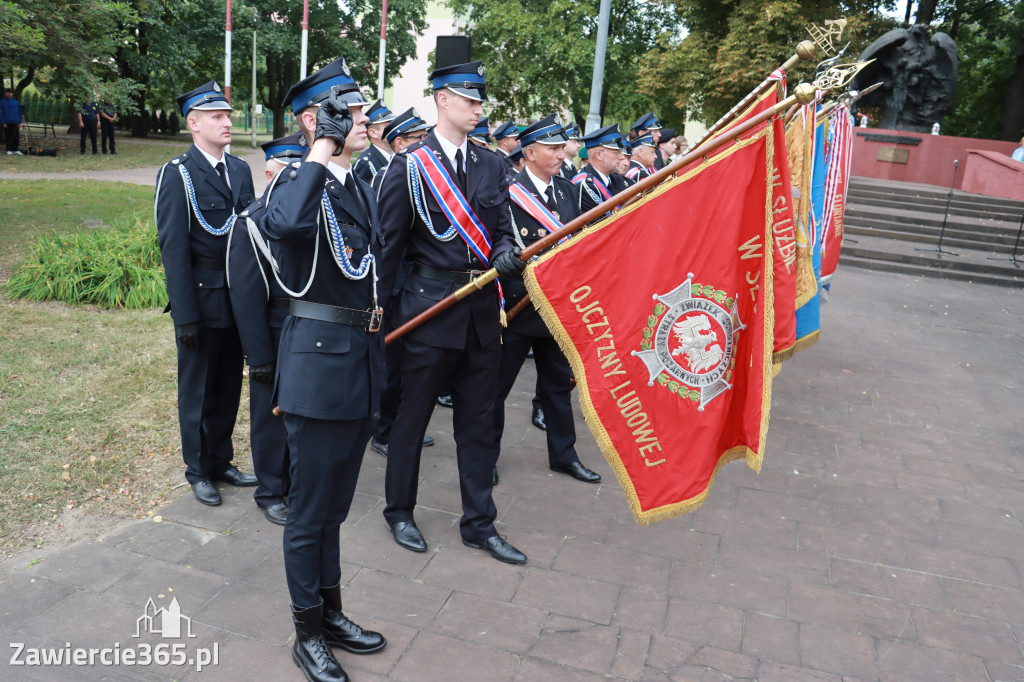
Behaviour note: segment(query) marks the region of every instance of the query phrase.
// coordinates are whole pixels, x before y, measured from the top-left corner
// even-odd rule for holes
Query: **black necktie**
[[[364,217],[368,217],[368,213],[358,190],[356,182],[353,173],[349,172],[346,177],[345,183],[345,187],[352,196],[357,205],[362,212]]]
[[[455,157],[458,180],[463,191],[466,191],[466,177],[464,163],[464,157],[461,148],[457,150]]]
[[[216,169],[228,192],[230,195],[230,186],[227,177],[226,169],[225,165],[223,161],[216,163]]]
[[[546,200],[546,206],[553,214],[558,215],[558,206],[555,200],[553,186],[549,185],[545,190]]]

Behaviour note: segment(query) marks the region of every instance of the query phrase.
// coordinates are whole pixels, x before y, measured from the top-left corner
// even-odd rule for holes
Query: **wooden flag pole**
[[[556,232],[552,232],[523,250],[520,257],[526,261],[553,245],[563,238],[584,228],[634,197],[651,190],[689,164],[705,156],[783,112],[796,102],[808,103],[815,97],[815,85],[804,83],[794,88],[794,93],[771,108],[730,129],[711,140],[700,145],[679,159],[573,220]],[[389,333],[385,343],[389,344],[488,284],[498,277],[497,271],[491,268],[472,281]]]

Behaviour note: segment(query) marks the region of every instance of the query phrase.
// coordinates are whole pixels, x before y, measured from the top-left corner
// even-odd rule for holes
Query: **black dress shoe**
[[[541,408],[534,408],[532,414],[531,422],[537,428],[543,431],[547,430],[544,412]]]
[[[320,593],[323,599],[322,637],[329,646],[339,647],[353,654],[369,654],[383,649],[386,645],[387,641],[380,633],[364,629],[343,615],[340,584],[333,587],[320,589]]]
[[[578,460],[567,466],[551,467],[553,471],[567,474],[580,481],[590,483],[599,483],[601,480],[601,476],[584,466]]]
[[[234,486],[245,487],[250,487],[258,485],[259,481],[255,475],[242,472],[232,465],[226,470],[212,476],[213,480],[224,482]]]
[[[495,535],[488,538],[481,543],[476,543],[463,539],[463,544],[468,547],[487,551],[496,559],[503,562],[513,564],[522,564],[527,561],[527,557],[515,547],[506,541],[501,536]]]
[[[262,510],[267,520],[276,525],[285,526],[288,514],[288,506],[284,503],[279,503],[267,507],[263,507]]]
[[[423,447],[431,446],[434,445],[435,441],[436,440],[429,436],[424,436],[422,444]]]
[[[444,407],[449,408],[453,408],[453,401],[452,397],[449,393],[448,395],[444,395],[438,396],[437,400],[437,404]]]
[[[371,438],[370,444],[373,449],[380,454],[385,457],[387,457],[388,449],[388,444],[379,441],[375,438]]]
[[[495,465],[492,471],[492,486],[495,486],[499,484],[499,476],[498,471],[496,465]]]
[[[388,525],[391,531],[397,544],[412,551],[419,552],[425,552],[427,549],[427,545],[422,535],[414,521],[401,521]]]
[[[204,505],[213,506],[220,505],[222,501],[218,490],[209,480],[201,480],[191,485],[194,494],[197,500]]]

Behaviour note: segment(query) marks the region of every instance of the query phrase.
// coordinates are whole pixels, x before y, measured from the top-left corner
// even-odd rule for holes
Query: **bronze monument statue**
[[[951,107],[957,80],[957,51],[955,43],[947,34],[939,32],[929,37],[929,28],[922,23],[910,27],[891,30],[874,42],[861,54],[859,61],[876,60],[857,75],[852,85],[856,90],[880,81],[884,85],[858,102],[859,107],[880,106],[884,111],[879,128],[929,133],[935,123],[941,122]]]

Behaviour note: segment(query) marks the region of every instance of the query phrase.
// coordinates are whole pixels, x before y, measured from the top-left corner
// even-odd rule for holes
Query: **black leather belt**
[[[484,273],[484,270],[454,271],[434,268],[414,261],[412,270],[414,274],[433,280],[458,284],[467,284]]]
[[[216,270],[225,270],[225,262],[222,260],[198,257],[192,257],[192,266],[196,268]]]
[[[380,311],[357,310],[306,301],[290,300],[290,312],[292,316],[332,323],[358,327],[370,332],[377,332],[380,327]]]
[[[277,297],[272,297],[269,301],[269,308],[276,310],[290,310],[290,305],[293,299]]]

